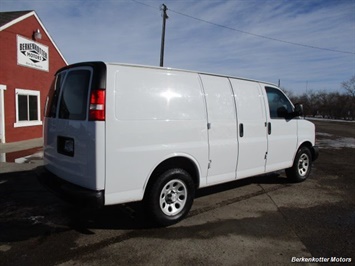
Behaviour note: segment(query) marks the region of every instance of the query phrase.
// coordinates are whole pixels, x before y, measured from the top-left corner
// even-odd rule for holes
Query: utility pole
[[[168,9],[166,5],[164,4],[162,4],[160,8],[160,9],[162,12],[163,21],[162,32],[161,44],[160,61],[160,67],[163,67],[164,59],[164,55],[165,37],[165,31],[166,19],[168,19],[169,18],[166,12]]]

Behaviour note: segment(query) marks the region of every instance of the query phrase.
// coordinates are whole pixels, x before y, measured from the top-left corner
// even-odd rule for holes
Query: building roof
[[[57,51],[62,58],[65,63],[68,64],[64,57],[53,40],[41,21],[37,15],[35,11],[29,10],[27,11],[20,11],[4,12],[0,12],[0,31],[2,31],[7,28],[31,16],[34,16],[37,20]]]
[[[1,27],[29,13],[34,12],[31,10],[27,11],[22,11],[4,12],[0,12],[0,27]]]

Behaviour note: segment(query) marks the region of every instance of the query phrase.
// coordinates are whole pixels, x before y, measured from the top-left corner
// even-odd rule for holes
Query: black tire
[[[291,181],[296,182],[301,182],[307,179],[310,174],[312,166],[312,156],[311,152],[308,148],[304,146],[299,149],[297,153],[292,167],[285,170],[286,171],[286,175]]]
[[[155,223],[161,226],[168,226],[176,223],[180,221],[188,214],[193,202],[195,194],[195,185],[189,173],[182,169],[177,168],[168,170],[163,173],[155,180],[153,184],[149,186],[144,201],[148,213]]]

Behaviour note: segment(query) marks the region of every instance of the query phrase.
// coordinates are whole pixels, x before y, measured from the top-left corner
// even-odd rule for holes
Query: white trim
[[[14,127],[16,128],[21,127],[38,126],[44,124],[41,122],[43,121],[22,121],[14,123]]]
[[[7,86],[2,84],[0,84],[0,108],[1,108],[0,112],[1,116],[0,117],[0,127],[2,131],[0,135],[0,142],[2,143],[6,143],[5,130],[5,108],[4,103],[5,105],[4,96],[4,92],[7,88]]]
[[[25,14],[22,16],[15,19],[0,27],[0,31],[1,31],[21,21],[33,15],[35,15],[35,11],[29,11],[29,13]]]
[[[8,23],[0,27],[0,31],[1,31],[23,20],[33,15],[37,20],[40,25],[57,51],[61,57],[64,61],[67,66],[68,64],[66,60],[53,40],[44,26],[40,19],[37,15],[35,11],[30,11],[30,12],[16,19],[15,19]]]
[[[42,125],[41,117],[40,98],[40,91],[32,90],[19,89],[15,89],[15,104],[16,110],[15,108],[16,116],[16,122],[14,123],[14,127],[22,127],[35,126]],[[29,120],[24,121],[20,121],[19,119],[19,115],[18,108],[19,107],[18,102],[18,95],[28,95],[37,96],[37,120],[27,121]]]

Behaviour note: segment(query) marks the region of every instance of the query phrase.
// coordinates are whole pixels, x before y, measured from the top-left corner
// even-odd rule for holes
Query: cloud
[[[280,78],[282,86],[297,93],[305,92],[306,84],[314,90],[339,90],[341,82],[349,79],[355,72],[355,55],[308,48],[269,39],[275,39],[312,46],[355,53],[355,1],[285,0],[262,1],[256,0],[249,1],[233,0],[218,1],[166,0],[169,18],[166,25],[165,66],[203,71],[263,80],[276,83]],[[114,0],[38,1],[2,0],[1,11],[34,9],[69,63],[92,60],[99,60],[154,65],[159,64],[162,17],[159,8],[163,1],[158,0]],[[268,38],[262,38],[254,35],[261,35]]]

